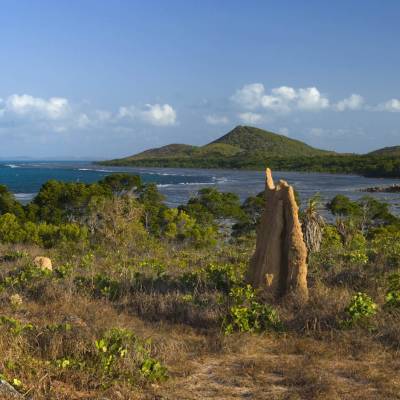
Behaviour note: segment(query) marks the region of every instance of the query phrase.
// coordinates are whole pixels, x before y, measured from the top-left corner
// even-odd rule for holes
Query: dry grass
[[[179,281],[181,274],[201,269],[211,262],[239,264],[245,262],[252,250],[251,246],[237,248],[226,246],[218,251],[206,252],[192,249],[150,247],[139,253],[96,255],[91,263],[83,263],[84,253],[63,253],[59,250],[48,253],[59,267],[69,261],[72,273],[64,277],[46,276],[33,279],[22,286],[8,285],[0,294],[1,315],[35,326],[34,330],[16,334],[3,324],[0,328],[0,372],[20,380],[25,398],[41,399],[168,399],[172,400],[207,399],[400,399],[399,359],[400,337],[398,314],[382,312],[372,322],[372,328],[358,327],[342,330],[339,322],[344,316],[344,310],[356,288],[361,288],[381,299],[379,282],[369,279],[374,271],[352,275],[354,281],[343,283],[344,269],[310,272],[310,302],[302,308],[291,299],[275,304],[286,328],[285,333],[245,334],[225,335],[221,329],[221,320],[227,308],[220,300],[222,292],[203,282],[197,282],[190,290]],[[105,384],[97,364],[90,364],[96,353],[94,342],[108,330],[115,327],[128,329],[143,340],[151,338],[151,355],[168,367],[169,379],[165,382],[152,382],[135,375],[135,381],[115,378]],[[33,256],[41,253],[41,249],[24,247],[25,257],[1,261],[0,279],[20,272]],[[76,277],[87,277],[89,284],[99,272],[118,284],[117,296],[111,297],[90,286],[78,287]],[[143,269],[140,279],[132,267],[142,260],[155,260],[166,267],[164,272]],[[65,358],[89,361],[83,369],[57,367],[55,361]],[[135,359],[128,357],[117,362],[121,371],[131,371]],[[12,306],[9,297],[17,292],[24,302],[18,307]],[[71,329],[48,329],[67,323]],[[0,255],[17,249],[3,248]]]

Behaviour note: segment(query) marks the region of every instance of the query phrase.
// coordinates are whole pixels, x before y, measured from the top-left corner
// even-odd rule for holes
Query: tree
[[[188,205],[200,204],[208,210],[214,217],[218,219],[229,218],[234,218],[239,219],[243,217],[244,213],[241,207],[239,198],[236,194],[228,192],[220,192],[214,188],[204,188],[199,191],[197,196],[188,200]]]
[[[0,184],[0,215],[4,214],[9,213],[13,214],[21,220],[25,219],[25,213],[23,208],[21,205],[8,190],[6,186]]]
[[[307,209],[304,211],[302,221],[302,228],[304,240],[306,246],[309,253],[314,252],[319,252],[321,243],[323,235],[323,231],[325,224],[324,218],[320,215],[318,211],[318,207],[320,200],[319,194],[309,199]]]
[[[139,192],[139,196],[138,200],[143,206],[143,214],[142,219],[146,230],[156,235],[160,235],[161,231],[162,216],[163,212],[168,208],[164,203],[165,198],[158,190],[156,185],[152,183],[142,186]]]
[[[142,182],[140,176],[136,175],[133,175],[125,173],[117,173],[106,176],[103,180],[99,181],[99,184],[107,187],[114,193],[112,194],[120,195],[128,193],[132,193],[138,190],[142,187]]]

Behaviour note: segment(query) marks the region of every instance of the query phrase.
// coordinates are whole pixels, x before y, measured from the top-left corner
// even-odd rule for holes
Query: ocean
[[[84,182],[89,183],[97,181],[114,172],[124,172],[141,175],[143,182],[154,182],[166,197],[166,201],[169,206],[175,206],[185,203],[203,187],[214,187],[220,190],[236,193],[243,200],[248,196],[257,194],[264,189],[264,172],[258,171],[158,168],[110,167],[97,166],[87,161],[36,161],[32,162],[10,161],[0,161],[0,184],[6,185],[19,201],[25,204],[31,200],[39,190],[42,184],[51,179],[72,182]],[[355,199],[365,195],[360,189],[373,186],[388,185],[400,182],[395,179],[368,178],[352,175],[336,175],[320,173],[281,172],[275,171],[274,176],[275,180],[283,179],[296,188],[304,205],[307,199],[318,192],[325,202],[337,194],[343,194]],[[389,202],[394,213],[400,216],[400,193],[371,193],[373,197]]]

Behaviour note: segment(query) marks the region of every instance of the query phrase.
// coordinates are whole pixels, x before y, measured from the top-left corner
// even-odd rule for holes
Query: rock
[[[400,193],[400,184],[393,184],[389,186],[379,186],[366,188],[360,189],[361,192],[380,193]]]
[[[292,293],[301,301],[306,301],[308,297],[307,279],[307,250],[304,241],[300,222],[298,216],[298,207],[295,200],[293,188],[284,181],[280,181],[275,187],[270,169],[266,169],[266,176],[265,200],[266,204],[257,232],[256,250],[250,262],[247,279],[254,287],[263,288],[277,298]]]
[[[34,260],[34,264],[43,271],[52,271],[52,262],[50,258],[40,256],[36,256]]]
[[[23,399],[23,396],[11,385],[6,381],[0,378],[0,398],[3,399]]]

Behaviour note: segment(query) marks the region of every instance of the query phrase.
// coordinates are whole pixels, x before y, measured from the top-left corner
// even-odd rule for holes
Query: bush
[[[7,243],[16,243],[23,242],[25,238],[25,233],[20,224],[20,223],[15,215],[10,213],[7,213],[0,216],[0,242]]]
[[[140,371],[143,376],[147,379],[153,382],[154,381],[163,381],[167,379],[168,377],[167,368],[164,366],[158,361],[153,358],[147,357],[143,362],[140,367]]]
[[[216,289],[224,292],[228,294],[233,287],[238,285],[242,282],[243,278],[243,271],[231,264],[209,264],[204,270],[206,278],[208,285],[215,287]]]
[[[348,317],[344,324],[351,326],[356,323],[365,321],[377,313],[377,305],[368,295],[364,293],[358,292],[352,299],[345,311],[347,313]]]
[[[398,273],[394,273],[396,274],[391,274],[388,279],[389,283],[388,291],[387,292],[385,298],[385,306],[389,307],[398,308],[400,305],[400,274]]]
[[[282,325],[277,312],[275,309],[268,305],[259,303],[256,299],[256,294],[250,284],[245,287],[239,287],[233,288],[229,294],[230,300],[232,304],[229,309],[228,315],[225,319],[223,324],[225,333],[229,334],[235,331],[244,332],[254,332],[258,333],[267,330],[282,330]]]
[[[187,214],[185,211],[174,208],[164,210],[162,217],[162,233],[166,238],[189,242],[196,246],[202,247],[216,244],[216,229],[212,226],[200,226],[195,219]]]
[[[95,341],[95,345],[100,364],[103,370],[106,374],[110,373],[115,364],[118,359],[124,358],[127,354],[129,348],[135,340],[135,337],[133,333],[127,330],[123,329],[114,328],[106,332],[103,337]]]
[[[134,333],[126,329],[117,328],[113,328],[108,331],[99,339],[95,341],[95,345],[97,352],[98,362],[105,377],[118,378],[118,371],[115,366],[119,361],[126,358],[129,354],[133,360],[135,370],[139,372],[141,376],[151,381],[161,381],[168,378],[167,369],[157,360],[151,357],[149,347],[151,341],[143,341],[137,337]],[[133,377],[126,376],[130,382]],[[127,375],[123,371],[122,375]]]
[[[386,227],[377,229],[373,234],[373,238],[371,242],[371,251],[375,259],[383,264],[386,264],[391,267],[396,267],[400,266],[400,232],[398,228],[393,226],[391,227]]]
[[[126,247],[133,247],[137,248],[141,246],[145,243],[148,236],[141,221],[143,210],[140,204],[135,200],[127,195],[122,197],[115,197],[110,199],[104,198],[97,198],[92,200],[89,206],[90,213],[87,223],[91,235],[92,243],[109,246],[116,251]]]

